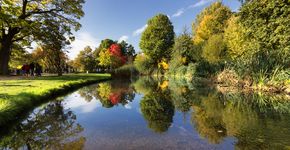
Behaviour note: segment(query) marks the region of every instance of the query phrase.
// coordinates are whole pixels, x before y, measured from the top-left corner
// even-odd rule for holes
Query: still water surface
[[[290,149],[290,102],[285,102],[285,100],[275,100],[271,97],[265,97],[261,95],[220,93],[214,89],[185,81],[168,80],[158,81],[149,78],[141,78],[135,81],[114,80],[93,85],[82,88],[66,96],[62,97],[36,108],[27,118],[11,127],[10,131],[1,136],[0,149],[121,149]]]

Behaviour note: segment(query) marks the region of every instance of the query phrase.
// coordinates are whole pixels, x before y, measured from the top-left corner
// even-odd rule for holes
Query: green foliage
[[[196,74],[197,64],[190,63],[187,68],[187,75],[189,78],[193,78]]]
[[[151,58],[144,54],[138,54],[135,59],[134,64],[137,70],[142,74],[151,74],[153,72],[154,68],[154,62]]]
[[[150,93],[150,95],[148,95],[144,96],[140,103],[140,105],[141,111],[144,117],[147,121],[148,123],[148,127],[155,131],[155,132],[160,133],[167,131],[171,124],[173,120],[174,112],[174,106],[171,101],[168,100],[164,98],[164,96],[156,94],[157,93]]]
[[[142,36],[140,42],[140,47],[144,53],[154,61],[154,65],[157,66],[157,63],[162,62],[160,61],[164,58],[170,58],[171,50],[174,43],[174,33],[173,26],[171,22],[167,16],[162,14],[159,14],[149,20],[147,24],[148,24],[148,26],[142,34]]]
[[[82,71],[86,71],[93,72],[95,68],[96,65],[93,52],[91,48],[88,46],[83,49],[85,50],[80,51],[80,52],[77,57],[76,57],[74,61],[75,61],[76,65],[79,66],[80,70]]]
[[[256,42],[252,41],[246,37],[246,30],[241,24],[239,21],[239,17],[237,16],[232,16],[228,21],[228,26],[225,30],[224,39],[225,37],[225,42],[227,46],[227,53],[229,58],[234,61],[242,57],[244,58],[242,59],[249,58],[250,55],[253,55],[253,50]]]
[[[198,61],[196,68],[196,75],[202,77],[209,77],[214,75],[219,71],[223,70],[224,66],[222,62],[222,64],[217,63],[219,64],[213,64],[208,62],[208,61],[203,60],[199,62]]]
[[[15,126],[12,126],[15,131],[5,136],[4,140],[1,138],[0,147],[2,148],[6,147],[7,148],[13,148],[18,149],[27,146],[28,140],[30,149],[42,149],[46,148],[53,149],[64,148],[70,144],[77,142],[74,146],[83,147],[85,143],[85,137],[81,136],[76,138],[72,138],[74,137],[81,133],[85,129],[81,125],[77,123],[76,119],[76,115],[71,111],[66,111],[64,108],[64,104],[60,101],[54,101],[54,102],[47,104],[42,108],[37,110],[25,121],[20,123]],[[64,142],[68,137],[74,139],[72,141]],[[21,128],[21,131],[17,130],[17,128]]]
[[[197,62],[200,58],[201,57],[200,54],[195,48],[194,44],[193,44],[191,35],[185,30],[183,33],[176,38],[175,37],[175,42],[172,53],[172,58],[176,58],[174,56],[180,55],[186,59],[185,62],[181,62],[184,63],[193,62]]]
[[[84,14],[82,7],[84,0],[75,0],[71,1],[65,0],[54,0],[36,1],[22,0],[24,1],[16,0],[5,0],[1,2],[0,17],[0,41],[1,45],[0,50],[0,74],[7,74],[7,68],[12,46],[13,44],[25,46],[30,44],[32,40],[41,42],[43,44],[48,45],[54,49],[58,51],[66,45],[67,45],[74,39],[72,36],[72,30],[78,30],[81,25],[77,22]]]
[[[226,46],[223,39],[223,35],[221,34],[215,34],[217,35],[212,35],[208,40],[204,46],[203,49],[202,55],[204,59],[211,63],[217,63],[223,61],[225,61],[227,56],[226,55]]]
[[[170,74],[174,74],[178,72],[177,69],[178,68],[184,65],[183,63],[185,59],[183,58],[185,57],[183,57],[177,53],[176,53],[172,55],[172,58],[175,58],[173,59],[171,59],[169,63],[169,72]]]
[[[102,52],[102,50],[106,50],[109,49],[111,45],[116,43],[116,42],[110,39],[105,39],[103,40],[102,40],[100,45],[98,49],[100,49]]]
[[[290,6],[289,1],[283,0],[276,1],[272,0],[264,0],[262,1],[250,1],[246,3],[241,9],[240,16],[240,22],[246,30],[247,37],[253,41],[257,42],[258,46],[255,50],[255,54],[251,64],[255,72],[259,72],[259,69],[266,70],[270,73],[277,65],[281,65],[284,67],[289,67],[290,47],[289,43],[290,37]]]
[[[11,59],[14,60],[9,62],[9,67],[12,69],[21,69],[22,65],[31,63],[30,61],[32,60],[28,59],[30,60],[26,59],[32,57],[30,56],[32,55],[27,52],[23,50],[13,50],[11,54]]]
[[[232,15],[230,8],[226,7],[220,2],[215,2],[208,7],[203,10],[197,17],[195,21],[192,26],[193,32],[193,41],[195,45],[196,53],[203,58],[198,59],[197,66],[196,64],[195,69],[196,75],[206,77],[210,76],[214,74],[223,68],[223,63],[228,60],[227,51],[227,46],[224,40],[224,33],[227,28],[227,24],[228,20]]]
[[[134,56],[136,53],[134,48],[131,44],[129,45],[126,41],[122,41],[118,44],[120,45],[122,49],[122,53],[127,56]]]
[[[114,71],[114,75],[119,76],[117,77],[124,76],[131,76],[131,77],[138,74],[138,72],[134,64],[126,64],[128,65],[124,65],[120,67],[115,69]]]
[[[200,60],[201,59],[201,55],[199,51],[195,46],[192,41],[192,38],[190,34],[185,30],[183,33],[176,38],[175,37],[175,42],[172,53],[172,58],[169,63],[169,74],[178,76],[187,74],[187,71],[185,71],[186,66],[190,64],[189,63],[193,62],[194,63]]]
[[[39,46],[34,50],[32,52],[32,60],[29,60],[28,63],[29,63],[33,62],[38,63],[42,66],[43,70],[45,70],[50,73],[61,73],[66,66],[66,62],[68,59],[67,55],[62,51],[59,49],[54,49],[54,48],[47,45],[42,45],[44,46]]]
[[[232,14],[230,8],[229,8],[225,6],[220,2],[215,2],[208,7],[203,10],[197,17],[196,21],[193,24],[193,37],[194,43],[198,45],[201,44],[206,41],[213,35],[223,33],[226,26],[226,21],[230,18]]]

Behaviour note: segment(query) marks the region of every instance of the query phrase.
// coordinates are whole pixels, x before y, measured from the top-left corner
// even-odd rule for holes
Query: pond
[[[290,149],[290,103],[278,97],[265,96],[261,94],[218,92],[215,88],[184,80],[157,80],[147,77],[143,77],[133,81],[125,80],[113,80],[84,87],[65,96],[56,99],[35,109],[24,119],[6,129],[1,129],[0,149]]]

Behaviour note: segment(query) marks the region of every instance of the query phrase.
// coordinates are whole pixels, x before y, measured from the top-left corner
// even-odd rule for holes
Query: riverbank
[[[180,76],[173,76],[166,74],[168,75],[162,76],[152,75],[152,77],[157,79],[160,80],[171,80],[169,79],[177,80],[182,82],[193,83],[198,86],[198,85],[205,86],[210,88],[214,88],[220,92],[223,93],[240,93],[238,92],[247,93],[262,93],[266,95],[278,96],[282,96],[289,100],[290,100],[290,80],[288,80],[284,82],[277,82],[274,84],[270,84],[271,82],[261,85],[245,79],[238,79],[234,77],[228,76],[216,76],[205,78],[207,77],[187,76],[188,75]]]
[[[213,81],[217,86],[220,89],[237,89],[248,92],[250,91],[257,92],[262,92],[276,94],[283,94],[290,95],[290,82],[289,78],[283,79],[278,79],[280,78],[275,79],[274,77],[268,78],[264,77],[256,78],[248,76],[243,78],[239,77],[233,70],[229,70],[225,69],[225,70],[221,72],[216,76],[214,77]]]
[[[9,121],[17,119],[19,114],[28,110],[39,104],[61,95],[79,87],[89,84],[110,79],[111,78],[109,74],[68,74],[70,75],[59,76],[61,77],[55,76],[33,77],[11,77],[11,79],[8,77],[1,77],[0,84],[0,125],[4,124]]]

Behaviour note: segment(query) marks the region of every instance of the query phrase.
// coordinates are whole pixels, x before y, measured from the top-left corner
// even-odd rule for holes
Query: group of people
[[[22,73],[22,75],[29,76],[29,75],[32,76],[41,76],[42,71],[42,67],[37,63],[33,63],[33,62],[29,64],[24,64],[21,69]]]

